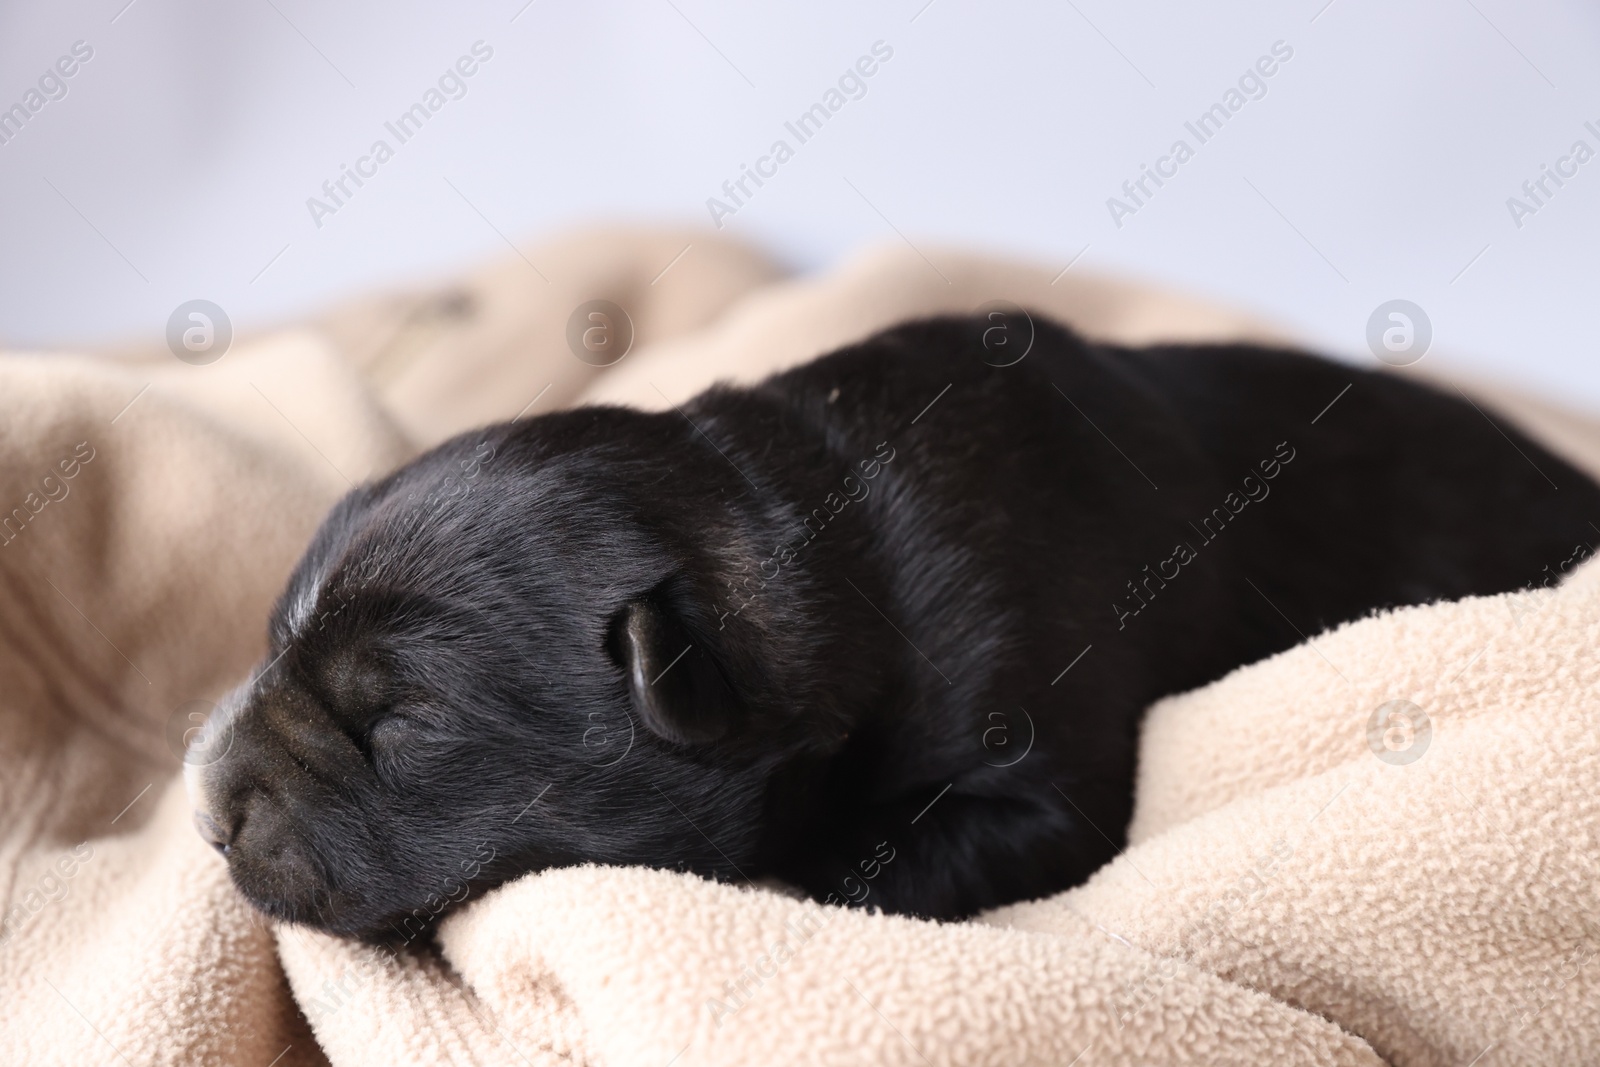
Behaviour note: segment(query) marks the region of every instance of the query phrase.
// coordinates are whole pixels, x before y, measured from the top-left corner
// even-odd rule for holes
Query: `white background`
[[[1600,367],[1594,339],[1600,159],[1590,163],[1519,229],[1505,201],[1581,138],[1600,151],[1584,120],[1600,121],[1600,14],[1592,5],[1489,0],[1179,3],[818,2],[752,5],[685,0],[315,4],[309,0],[8,0],[0,12],[0,108],[14,103],[78,39],[95,55],[0,153],[0,343],[55,347],[102,339],[159,341],[172,308],[197,296],[217,301],[244,330],[392,281],[432,278],[528,239],[591,220],[628,219],[710,225],[705,202],[880,39],[894,58],[727,225],[803,270],[820,267],[871,239],[961,243],[1065,266],[1153,278],[1258,311],[1336,353],[1365,359],[1365,322],[1376,305],[1399,296],[1421,304],[1435,326],[1433,359],[1600,408]],[[480,38],[494,57],[339,213],[316,228],[305,203]],[[1105,201],[1186,131],[1182,130],[1279,39],[1295,56],[1136,216],[1114,226]]]

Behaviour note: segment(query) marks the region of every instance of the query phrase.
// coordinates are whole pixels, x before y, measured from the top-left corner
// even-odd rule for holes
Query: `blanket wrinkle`
[[[1130,846],[1083,887],[950,925],[830,908],[764,887],[713,883],[667,871],[579,866],[525,877],[491,892],[440,923],[435,941],[393,952],[265,921],[229,885],[225,867],[193,831],[178,768],[193,720],[260,659],[267,610],[323,512],[345,490],[476,424],[594,402],[664,409],[719,379],[748,382],[911,316],[971,311],[1003,299],[1114,342],[1286,337],[1248,316],[1150,287],[930,247],[938,272],[904,246],[871,248],[826,273],[794,279],[741,243],[703,232],[614,228],[566,235],[437,286],[347,302],[296,326],[244,336],[217,363],[194,367],[151,345],[77,355],[0,354],[0,1061],[35,1064],[439,1065],[1004,1064],[1572,1064],[1600,1062],[1600,730],[1600,566],[1576,548],[1517,593],[1375,614],[1152,708],[1144,729]],[[1600,423],[1488,383],[1465,384],[1482,407],[1600,472]],[[568,319],[596,298],[622,305],[637,339],[620,363],[599,368],[568,350]]]

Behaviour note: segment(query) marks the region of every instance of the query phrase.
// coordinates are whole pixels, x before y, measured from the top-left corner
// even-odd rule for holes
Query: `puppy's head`
[[[682,438],[653,415],[593,409],[450,441],[379,484],[354,491],[328,516],[273,612],[267,656],[250,681],[228,696],[208,729],[221,758],[188,768],[201,833],[227,858],[233,880],[251,902],[273,916],[360,938],[410,940],[453,904],[526,871],[587,861],[675,866],[721,876],[750,860],[760,841],[765,783],[781,753],[805,745],[806,726],[764,714],[772,695],[758,674],[762,648],[735,645],[714,614],[714,552],[734,551],[742,521],[719,503],[726,474],[684,450]]]

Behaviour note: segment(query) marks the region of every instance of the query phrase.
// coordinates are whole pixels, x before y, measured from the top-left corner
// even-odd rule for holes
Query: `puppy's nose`
[[[226,857],[231,850],[231,836],[215,818],[205,811],[196,811],[194,815],[194,823],[199,834],[205,840],[222,855]]]

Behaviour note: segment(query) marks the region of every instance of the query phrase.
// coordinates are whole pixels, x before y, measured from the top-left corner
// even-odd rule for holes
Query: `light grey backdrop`
[[[0,341],[31,346],[162,334],[170,311],[189,298],[213,299],[244,329],[393,280],[426,278],[575,222],[615,218],[711,224],[708,197],[738,208],[721,222],[801,267],[817,267],[870,239],[965,243],[1065,266],[1150,277],[1257,310],[1350,357],[1366,359],[1366,321],[1379,303],[1405,297],[1429,314],[1436,358],[1600,408],[1600,365],[1594,340],[1600,159],[1577,162],[1576,141],[1600,153],[1600,12],[1591,4],[1470,0],[1181,3],[979,3],[955,0],[757,5],[685,0],[315,4],[307,0],[9,0],[0,11],[0,109],[18,105],[0,145]],[[781,138],[795,151],[770,177],[735,204],[720,190]],[[848,94],[826,94],[876,44],[893,55]],[[817,102],[841,105],[805,144],[784,127]],[[404,144],[384,127],[416,103],[440,105]],[[1185,127],[1214,104],[1238,107],[1205,143]],[[358,163],[370,174],[335,205],[321,187]],[[428,90],[481,40],[473,75]],[[1173,175],[1130,196],[1121,187],[1157,164]],[[1280,41],[1271,77],[1239,80]],[[1159,161],[1180,138],[1194,151],[1184,164]],[[359,163],[380,138],[394,158]],[[338,210],[313,219],[311,196]]]

